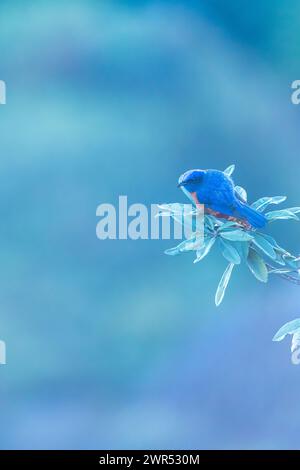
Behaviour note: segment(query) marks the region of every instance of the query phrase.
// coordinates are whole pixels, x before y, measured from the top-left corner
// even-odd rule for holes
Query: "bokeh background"
[[[264,195],[289,195],[288,206],[300,205],[299,177],[300,107],[291,104],[291,81],[300,78],[300,3],[296,0],[268,0],[238,1],[224,0],[180,1],[2,0],[0,7],[0,78],[7,82],[7,106],[0,106],[0,192],[1,200],[0,287],[0,337],[7,343],[7,366],[0,366],[0,448],[5,449],[262,449],[299,449],[300,415],[299,402],[300,368],[290,363],[290,342],[272,343],[272,336],[286,322],[300,316],[300,288],[273,277],[267,285],[261,284],[243,267],[235,270],[223,304],[218,309],[214,305],[214,293],[226,263],[216,251],[196,266],[191,255],[174,258],[162,254],[174,241],[101,241],[96,238],[96,207],[103,202],[117,204],[119,195],[128,195],[129,203],[185,202],[184,196],[175,186],[180,173],[194,167],[223,169],[235,162],[235,182],[247,188],[250,201]],[[272,226],[272,233],[281,244],[295,253],[300,252],[300,223],[281,220]]]

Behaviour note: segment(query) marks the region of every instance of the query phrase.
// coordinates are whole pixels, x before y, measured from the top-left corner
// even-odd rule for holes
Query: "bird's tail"
[[[266,225],[267,221],[266,217],[263,214],[252,208],[247,204],[240,201],[237,208],[237,211],[241,217],[242,218],[249,222],[250,225],[255,228],[262,228]]]

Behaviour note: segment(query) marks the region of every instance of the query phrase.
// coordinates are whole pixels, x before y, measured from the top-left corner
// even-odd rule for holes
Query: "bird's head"
[[[205,172],[204,170],[196,169],[192,170],[190,170],[181,175],[178,181],[178,185],[177,186],[187,190],[188,192],[192,193],[196,191],[202,183]]]

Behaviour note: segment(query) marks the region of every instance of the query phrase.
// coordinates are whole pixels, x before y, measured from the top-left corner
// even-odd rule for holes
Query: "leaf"
[[[191,205],[187,205],[178,203],[172,203],[168,204],[157,204],[157,206],[160,210],[169,212],[181,213],[185,212],[184,211],[185,206],[190,206],[191,208]]]
[[[291,349],[292,354],[296,349],[298,349],[300,345],[300,330],[298,330],[293,334],[292,338]]]
[[[300,207],[291,207],[293,208],[289,208],[285,209],[287,210],[295,214],[296,214],[300,213]]]
[[[278,245],[274,238],[264,233],[259,233],[260,237],[262,237],[269,242],[272,246],[276,254],[276,260],[275,258],[276,263],[280,264],[281,265],[285,265],[285,261],[283,260],[282,255],[289,255],[289,253]]]
[[[216,306],[220,305],[224,297],[226,288],[227,288],[232,272],[234,265],[233,263],[230,263],[227,267],[223,274],[218,286],[215,297],[215,302]]]
[[[279,246],[275,239],[269,235],[265,233],[261,233],[260,231],[259,235],[265,239],[271,244],[273,248],[281,253],[288,254],[288,252]]]
[[[168,249],[163,252],[167,255],[174,256],[181,254],[180,249],[179,251],[178,247],[175,247]]]
[[[265,233],[260,233],[260,236],[266,239],[273,247],[275,251],[276,255],[276,257],[275,262],[281,265],[281,266],[285,266],[286,264],[285,256],[288,257],[292,257],[293,262],[295,259],[295,257],[290,255],[290,253],[280,246],[278,244],[275,239],[271,237]]]
[[[300,331],[300,318],[297,318],[283,325],[277,332],[274,336],[272,340],[275,341],[282,341],[288,333],[289,334],[295,334],[299,329]]]
[[[225,259],[231,263],[236,264],[240,264],[241,262],[241,258],[238,251],[237,250],[229,241],[223,240],[219,237],[219,242],[221,246],[221,250],[223,255]]]
[[[201,210],[197,209],[190,204],[169,203],[171,204],[161,204],[157,205],[157,206],[161,212],[157,213],[154,217],[170,217],[182,226],[185,232],[185,234],[189,236],[190,233],[199,230],[199,232],[203,233],[203,222],[204,214]],[[189,232],[186,231],[188,228]]]
[[[246,232],[242,230],[235,230],[231,231],[226,231],[222,232],[222,231],[219,232],[222,238],[233,241],[248,241],[253,239],[253,236]]]
[[[215,242],[216,238],[214,237],[212,237],[206,242],[204,244],[201,248],[197,250],[197,256],[195,260],[194,259],[194,263],[196,263],[200,261],[208,254]]]
[[[279,269],[273,269],[269,270],[269,273],[274,274],[279,274],[279,275],[283,274],[287,274],[293,272],[293,270],[292,269],[284,268],[286,269],[281,268]]]
[[[229,176],[230,177],[234,171],[235,169],[235,165],[233,165],[235,164],[231,165],[225,169],[223,173],[227,176]]]
[[[178,255],[184,252],[191,251],[195,250],[199,248],[199,246],[203,245],[203,238],[196,235],[193,235],[192,237],[186,240],[185,240],[175,247],[165,250],[165,254],[173,256]]]
[[[268,278],[268,271],[266,266],[262,258],[257,254],[255,250],[251,249],[250,249],[248,254],[247,263],[249,268],[252,273],[259,281],[263,282],[267,282]]]
[[[214,217],[209,215],[205,215],[204,218],[205,228],[207,228],[211,231],[214,231],[215,229]]]
[[[254,234],[253,244],[259,248],[262,251],[269,257],[272,259],[276,259],[277,257],[277,255],[271,243],[264,238],[264,237],[257,233]]]
[[[275,204],[276,205],[281,203],[283,202],[288,198],[285,196],[276,196],[272,197],[264,197],[259,199],[250,206],[260,212],[263,212],[266,207],[271,204]]]
[[[297,258],[289,254],[287,255],[283,255],[283,259],[286,265],[290,266],[293,270],[298,270],[300,267],[299,258]]]
[[[245,261],[246,261],[248,256],[249,250],[249,243],[241,242],[234,242],[234,245],[239,253],[240,257]]]
[[[266,213],[266,217],[268,221],[270,221],[282,219],[290,219],[299,220],[299,219],[296,214],[286,209],[283,210],[273,211]]]
[[[171,204],[158,204],[157,207],[163,212],[161,212],[155,215],[157,216],[164,215],[170,214],[168,215],[172,215],[174,214],[183,216],[190,215],[196,215],[197,211],[192,204],[191,204],[169,203]]]
[[[222,224],[219,229],[219,233],[225,231],[230,230],[234,227],[238,229],[240,225],[239,226],[238,222],[228,221]]]
[[[287,265],[286,264],[281,254],[277,252],[276,253],[276,257],[275,262],[280,265],[283,266]]]
[[[247,193],[245,189],[239,186],[235,186],[235,191],[238,195],[241,200],[245,202],[247,202]]]

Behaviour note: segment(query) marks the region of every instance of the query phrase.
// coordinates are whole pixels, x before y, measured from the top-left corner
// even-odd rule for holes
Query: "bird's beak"
[[[177,188],[179,188],[183,186],[184,186],[184,182],[181,182],[177,184]]]

